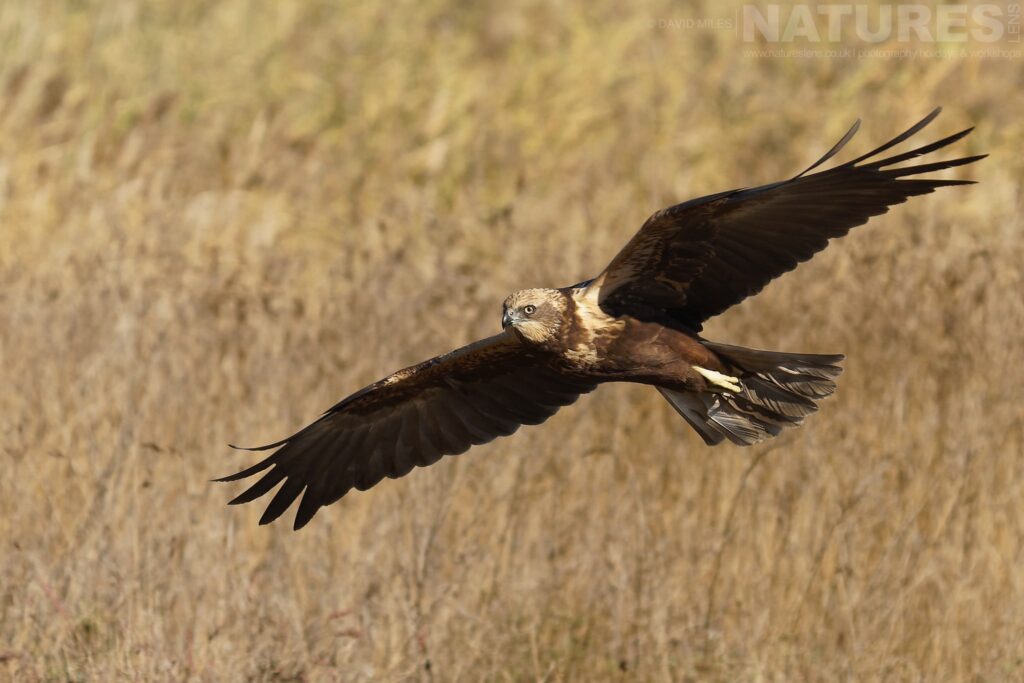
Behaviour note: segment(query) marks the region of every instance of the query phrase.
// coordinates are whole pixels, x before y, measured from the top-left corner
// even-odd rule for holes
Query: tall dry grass
[[[315,3],[14,0],[0,8],[0,679],[66,681],[670,680],[674,681],[1017,680],[1024,678],[1024,408],[1021,59],[979,57],[904,60],[755,58],[744,53],[733,30],[686,30],[656,19],[735,15],[720,5],[577,3]],[[955,153],[993,155],[964,173],[982,182],[917,199],[872,223],[708,327],[709,338],[782,350],[848,353],[840,391],[802,428],[760,448],[706,448],[649,387],[606,386],[547,423],[326,508],[304,532],[256,525],[259,507],[225,508],[235,489],[207,482],[250,461],[224,444],[270,441],[305,423],[338,398],[389,371],[495,331],[505,293],[524,286],[570,284],[598,271],[652,210],[689,196],[778,179],[807,166],[861,114],[860,151],[907,127],[937,103],[947,110],[926,137],[979,126]]]

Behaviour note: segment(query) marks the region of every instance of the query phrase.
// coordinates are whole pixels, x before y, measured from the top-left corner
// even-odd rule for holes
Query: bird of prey
[[[971,128],[911,150],[880,159],[881,154],[916,134],[939,114],[938,108],[914,126],[871,152],[826,170],[813,171],[837,154],[858,130],[859,120],[820,160],[792,178],[762,186],[725,191],[681,203],[654,213],[601,273],[590,280],[562,289],[537,288],[518,291],[505,298],[498,334],[392,374],[342,400],[305,428],[278,442],[249,450],[278,450],[254,465],[217,481],[234,481],[263,473],[261,477],[230,504],[251,502],[281,484],[259,523],[275,521],[302,493],[293,528],[306,525],[320,507],[336,502],[352,489],[367,490],[387,476],[392,479],[517,430],[520,426],[541,424],[558,410],[605,382],[634,382],[654,386],[709,446],[727,441],[747,447],[801,423],[834,388],[843,356],[764,351],[708,341],[700,336],[703,322],[759,292],[771,280],[796,267],[852,228],[914,196],[973,181],[914,177],[978,161],[983,155],[900,167],[896,165],[950,145],[971,132]]]

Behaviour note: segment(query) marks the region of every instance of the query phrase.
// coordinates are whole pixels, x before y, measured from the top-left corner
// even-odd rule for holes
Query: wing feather
[[[595,387],[592,381],[565,376],[551,367],[547,359],[524,347],[511,333],[502,333],[398,372],[359,391],[335,405],[319,419],[285,440],[252,450],[279,449],[253,466],[217,481],[233,481],[262,474],[256,482],[232,500],[231,504],[249,503],[282,484],[262,515],[261,525],[274,521],[301,496],[294,524],[296,529],[306,525],[320,508],[338,500],[352,489],[366,490],[386,477],[397,478],[409,473],[414,467],[431,465],[445,455],[460,454],[474,444],[481,444],[514,432],[523,424],[538,424]]]
[[[587,292],[613,313],[655,311],[699,332],[704,321],[758,292],[773,279],[799,265],[827,246],[828,242],[913,196],[930,193],[940,187],[970,184],[972,180],[904,178],[974,163],[987,155],[977,155],[898,168],[890,167],[942,148],[965,137],[971,128],[886,159],[873,158],[918,133],[940,113],[938,108],[915,125],[873,151],[830,169],[808,174],[837,153],[852,138],[858,127],[856,123],[832,149],[804,172],[788,180],[749,189],[733,190],[691,200],[655,213],[600,275],[587,284]]]

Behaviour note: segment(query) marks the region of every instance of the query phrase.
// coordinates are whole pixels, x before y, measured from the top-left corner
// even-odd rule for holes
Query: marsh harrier
[[[395,373],[345,398],[308,426],[281,441],[250,450],[278,449],[267,458],[219,482],[263,475],[230,503],[248,503],[281,485],[259,522],[273,522],[303,493],[294,522],[296,530],[309,522],[318,509],[342,498],[350,489],[366,490],[386,477],[392,478],[516,431],[522,425],[537,425],[601,383],[616,381],[647,384],[656,388],[709,446],[728,441],[746,447],[800,424],[834,388],[843,356],[763,351],[713,342],[700,337],[703,322],[759,292],[768,282],[807,260],[834,239],[913,196],[973,181],[913,177],[978,161],[985,155],[899,167],[895,166],[961,140],[971,129],[893,156],[877,157],[917,133],[938,115],[939,110],[877,149],[828,170],[812,172],[839,152],[858,130],[859,121],[819,160],[793,178],[758,187],[730,190],[684,202],[654,213],[598,276],[570,287],[517,290],[504,301],[501,333]]]

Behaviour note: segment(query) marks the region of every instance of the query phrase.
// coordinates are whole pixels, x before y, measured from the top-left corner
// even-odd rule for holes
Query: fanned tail
[[[817,402],[833,393],[836,388],[835,380],[843,370],[838,364],[845,358],[841,355],[819,355],[766,351],[704,341],[704,345],[715,352],[739,373],[740,392],[701,393],[683,392],[658,387],[660,391],[681,416],[698,432],[708,445],[715,445],[727,439],[738,445],[748,446],[778,435],[784,428],[798,426],[805,417],[818,409]]]

